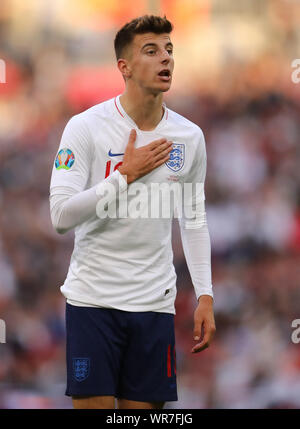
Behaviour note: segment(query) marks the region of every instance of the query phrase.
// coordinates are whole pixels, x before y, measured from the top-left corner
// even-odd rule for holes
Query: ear
[[[131,75],[132,71],[129,63],[128,60],[124,59],[119,59],[117,63],[118,68],[123,76],[123,77],[125,80],[131,77]]]

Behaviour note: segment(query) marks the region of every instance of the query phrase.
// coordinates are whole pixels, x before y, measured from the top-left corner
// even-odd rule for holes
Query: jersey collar
[[[148,131],[140,130],[137,125],[130,116],[126,113],[121,104],[119,99],[120,99],[121,94],[114,98],[114,101],[115,107],[118,113],[126,122],[130,124],[130,126],[143,133],[150,133],[155,132],[161,129],[165,124],[168,118],[168,110],[166,106],[165,102],[163,102],[164,113],[162,118],[160,122],[158,124],[154,130]]]

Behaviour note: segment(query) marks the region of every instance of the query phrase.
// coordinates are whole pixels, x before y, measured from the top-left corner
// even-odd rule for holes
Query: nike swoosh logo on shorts
[[[111,148],[108,153],[109,156],[111,157],[116,156],[120,156],[125,154],[123,153],[111,153]]]

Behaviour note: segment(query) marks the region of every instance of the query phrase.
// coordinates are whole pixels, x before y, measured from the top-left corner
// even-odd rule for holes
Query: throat
[[[134,122],[140,130],[145,131],[151,131],[155,129],[158,125],[162,119],[164,115],[164,108],[162,104],[162,101],[158,103],[150,103],[145,100],[139,103],[133,101],[129,101],[122,95],[119,99],[122,107],[126,113]]]
[[[164,115],[164,108],[162,105],[161,111],[160,113],[152,116],[150,115],[147,117],[142,118],[138,118],[134,121],[140,130],[145,131],[153,131],[158,125],[161,121]]]

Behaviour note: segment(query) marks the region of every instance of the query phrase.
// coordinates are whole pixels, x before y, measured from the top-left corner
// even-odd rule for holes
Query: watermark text
[[[114,219],[119,218],[130,218],[134,219],[141,218],[161,219],[176,218],[194,219],[201,216],[201,210],[205,198],[204,193],[204,183],[184,183],[183,185],[177,182],[171,183],[166,182],[145,184],[141,182],[131,183],[126,192],[121,187],[111,183],[107,180],[99,185],[96,192],[100,198],[97,204],[96,209],[97,216],[101,219],[110,218]]]
[[[294,59],[291,64],[291,67],[296,69],[292,72],[291,79],[293,83],[298,84],[300,81],[300,59]]]
[[[0,83],[6,83],[6,64],[4,60],[2,59],[0,59]]]
[[[0,343],[6,343],[6,325],[4,320],[0,319]]]
[[[296,329],[292,332],[291,339],[294,344],[296,344],[300,343],[300,319],[296,319],[292,321],[291,327]]]

